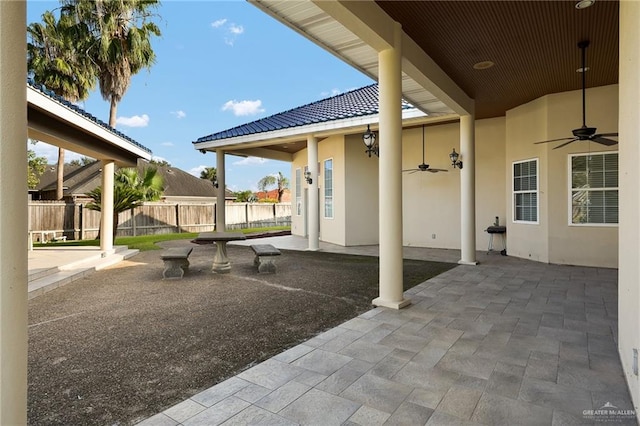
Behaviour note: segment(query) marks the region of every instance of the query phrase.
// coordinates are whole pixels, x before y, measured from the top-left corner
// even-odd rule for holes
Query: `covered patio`
[[[599,423],[636,424],[636,419],[617,351],[617,270],[596,268],[551,265],[477,251],[478,266],[460,265],[407,291],[404,297],[411,298],[413,304],[402,310],[378,307],[214,386],[144,421],[139,425],[209,425],[226,424],[339,425],[416,424],[439,425],[485,424],[554,425]],[[440,250],[405,247],[404,258],[455,261],[460,254],[458,250]],[[267,239],[278,248],[305,250],[308,242],[304,238],[288,236]],[[348,248],[322,243],[320,250],[377,255],[378,246]]]

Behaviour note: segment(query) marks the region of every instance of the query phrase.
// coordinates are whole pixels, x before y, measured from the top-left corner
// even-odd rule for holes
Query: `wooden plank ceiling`
[[[430,55],[440,66],[468,95],[476,100],[476,118],[486,118],[504,115],[507,110],[547,94],[581,89],[581,75],[575,71],[580,67],[580,51],[576,44],[583,39],[591,41],[586,55],[587,71],[587,87],[615,84],[618,80],[618,1],[597,0],[592,6],[584,9],[576,9],[574,0],[556,1],[375,1],[379,6],[395,20],[401,23],[404,31]],[[474,70],[474,64],[489,60],[496,65],[488,69]]]

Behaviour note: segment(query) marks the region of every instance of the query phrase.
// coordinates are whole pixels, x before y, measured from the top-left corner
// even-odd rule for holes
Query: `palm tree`
[[[116,128],[117,106],[128,89],[132,76],[144,68],[150,68],[155,61],[155,54],[151,46],[151,36],[160,36],[161,33],[157,25],[149,20],[153,15],[152,10],[159,5],[159,0],[120,0],[106,1],[84,0],[61,0],[63,14],[75,19],[79,33],[87,32],[93,41],[88,54],[96,64],[100,91],[104,100],[110,102],[109,125]]]
[[[158,174],[156,168],[144,168],[141,176],[136,168],[131,168],[119,169],[114,178],[113,235],[114,241],[116,236],[119,219],[119,213],[139,206],[145,201],[157,201],[162,195],[164,182],[162,176]],[[85,206],[92,210],[101,211],[101,202],[102,188],[98,187],[86,194],[93,200]]]
[[[86,99],[95,85],[96,80],[95,65],[86,54],[88,38],[77,32],[73,20],[63,14],[58,21],[51,11],[47,11],[42,16],[42,23],[31,23],[27,28],[28,39],[27,48],[27,60],[29,73],[35,82],[43,85],[71,103]],[[59,147],[57,165],[57,199],[63,199],[64,157],[64,149]]]
[[[277,185],[278,197],[278,203],[280,203],[284,192],[289,186],[289,179],[282,174],[282,172],[278,172],[278,176],[270,175],[266,176],[261,179],[258,183],[258,187],[260,191],[266,191],[268,187],[273,185]]]

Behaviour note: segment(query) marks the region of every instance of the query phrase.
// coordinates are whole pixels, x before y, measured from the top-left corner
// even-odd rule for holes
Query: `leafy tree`
[[[78,32],[73,20],[69,16],[61,15],[59,20],[48,10],[42,16],[42,22],[31,23],[27,28],[28,39],[27,48],[27,62],[29,73],[36,83],[42,84],[59,96],[71,102],[75,102],[86,99],[95,86],[96,80],[96,69],[94,64],[86,54],[89,40],[82,32]],[[57,188],[56,195],[57,199],[62,199],[63,195],[64,163],[64,149],[59,147],[57,165]]]
[[[206,167],[205,169],[201,171],[200,178],[214,182],[217,180],[217,171],[215,167]]]
[[[139,206],[145,201],[156,201],[161,197],[163,190],[163,181],[162,176],[158,175],[156,168],[147,168],[143,170],[142,177],[135,168],[119,169],[114,178],[114,197],[113,238],[115,238],[119,221],[119,213]],[[102,188],[98,187],[86,194],[94,200],[85,206],[92,210],[101,211],[101,202]]]
[[[104,100],[110,103],[109,126],[116,128],[117,106],[128,89],[132,77],[144,68],[149,69],[155,61],[155,54],[151,45],[152,36],[161,36],[160,28],[150,19],[154,16],[153,10],[159,5],[159,0],[120,0],[106,1],[84,0],[62,0],[62,14],[70,17],[75,20],[78,33],[88,36],[92,41],[87,53],[96,65],[100,92]]]
[[[95,159],[88,157],[84,156],[79,159],[77,159],[73,160],[68,163],[69,165],[80,166],[85,166],[91,164],[96,161]]]
[[[28,162],[27,170],[28,174],[28,181],[27,179],[28,188],[31,189],[35,188],[38,184],[41,176],[44,172],[46,168],[47,162],[46,157],[38,157],[33,150],[27,150]]]
[[[148,162],[153,165],[158,166],[170,167],[172,165],[167,160],[163,159],[159,160],[160,159],[153,159],[153,158]]]
[[[236,197],[236,201],[241,202],[253,202],[257,201],[257,198],[254,193],[250,190],[247,190],[243,191],[239,191],[234,193],[235,197]]]
[[[276,175],[269,175],[262,178],[258,183],[258,187],[260,191],[267,191],[267,188],[271,186],[276,185],[278,191],[278,195],[277,202],[280,203],[282,198],[284,191],[289,188],[289,179],[284,176],[281,171]]]

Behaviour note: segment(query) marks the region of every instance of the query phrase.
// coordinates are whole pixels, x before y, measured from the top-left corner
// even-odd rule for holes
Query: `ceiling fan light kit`
[[[582,127],[572,130],[573,137],[560,138],[534,143],[539,144],[553,142],[566,141],[553,149],[561,148],[575,141],[592,141],[607,146],[615,145],[619,142],[607,137],[618,136],[618,132],[610,133],[606,133],[596,134],[597,127],[588,127],[586,124],[586,73],[589,69],[586,65],[586,49],[590,43],[587,39],[578,43],[578,47],[581,51],[581,67],[576,71],[581,73],[582,81]],[[591,0],[589,5],[583,7],[587,7],[592,4],[596,0]],[[581,3],[587,3],[587,0],[583,0]],[[578,5],[575,6],[579,9]]]

